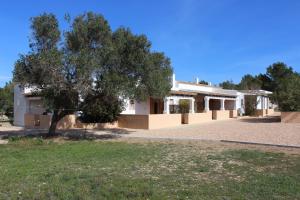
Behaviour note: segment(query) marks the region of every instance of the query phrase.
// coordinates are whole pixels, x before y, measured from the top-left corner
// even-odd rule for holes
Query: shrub
[[[184,100],[179,100],[179,112],[183,114],[185,113],[189,113],[190,101],[186,99],[182,99]]]
[[[250,116],[255,114],[256,109],[257,105],[257,96],[245,96],[245,113],[246,115],[250,115]]]
[[[108,94],[101,93],[96,95],[92,94],[89,95],[85,98],[80,107],[81,112],[81,116],[79,118],[82,122],[87,123],[104,123],[111,122],[109,123],[116,121],[123,109],[123,103],[119,98],[109,94]]]

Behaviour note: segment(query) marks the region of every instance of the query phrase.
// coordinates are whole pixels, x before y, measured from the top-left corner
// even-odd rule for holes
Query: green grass
[[[0,199],[300,199],[300,156],[254,150],[227,148],[219,148],[212,143],[211,146],[188,143],[156,143],[100,142],[88,141],[68,142],[60,144],[40,139],[12,139],[9,144],[0,146]]]

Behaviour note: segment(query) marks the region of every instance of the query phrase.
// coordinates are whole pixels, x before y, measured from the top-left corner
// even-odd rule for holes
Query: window
[[[174,105],[174,99],[170,99],[170,105]]]
[[[134,100],[130,100],[129,103],[129,110],[134,110],[135,108],[134,104]]]

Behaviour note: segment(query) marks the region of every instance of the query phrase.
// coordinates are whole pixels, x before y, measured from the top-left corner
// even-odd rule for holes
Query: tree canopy
[[[271,96],[272,101],[278,104],[280,111],[300,111],[300,77],[299,73],[295,72],[292,67],[287,66],[284,62],[278,62],[269,66],[266,70],[266,74],[260,74],[255,76],[248,74],[243,76],[239,84],[235,84],[231,81],[225,81],[219,85],[225,89],[251,90],[257,90],[261,89],[273,92]]]
[[[172,72],[170,61],[163,53],[151,51],[151,43],[145,35],[136,35],[131,32],[129,28],[122,27],[112,31],[107,20],[102,15],[90,12],[77,16],[73,20],[69,19],[70,27],[66,30],[60,31],[58,21],[54,15],[45,13],[31,19],[32,36],[29,45],[31,49],[29,53],[20,56],[15,65],[14,74],[14,80],[23,87],[32,86],[37,90],[34,91],[44,98],[46,108],[52,111],[52,120],[49,134],[54,134],[57,122],[63,117],[68,114],[77,111],[81,108],[83,118],[87,121],[90,119],[94,122],[103,122],[115,120],[122,110],[122,99],[127,98],[134,98],[138,100],[143,100],[149,96],[156,97],[163,97],[167,95],[171,87],[170,83],[170,79]],[[112,106],[116,109],[106,109]],[[100,116],[95,118],[96,114]]]
[[[3,114],[10,118],[14,117],[13,116],[13,86],[12,82],[7,82],[3,88],[0,88],[0,115]]]

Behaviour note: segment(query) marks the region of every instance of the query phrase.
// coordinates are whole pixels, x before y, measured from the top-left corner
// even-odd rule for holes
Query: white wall
[[[146,101],[141,102],[135,101],[135,114],[141,115],[145,115],[150,114],[150,101],[149,99]]]
[[[237,98],[236,99],[236,109],[241,111],[241,114],[245,114],[245,97],[243,93],[238,92],[237,94],[238,94]],[[243,102],[243,106],[242,104]]]
[[[120,113],[123,114],[133,114],[142,115],[146,115],[150,114],[150,101],[149,99],[145,101],[140,102],[135,100],[134,101],[134,105],[130,105],[130,101],[131,100],[127,99],[125,101],[125,109]]]
[[[134,104],[133,109],[130,105],[130,101],[131,100],[127,99],[123,101],[125,102],[124,109],[121,113],[122,114],[135,114],[135,106]]]
[[[24,115],[28,110],[28,101],[24,95],[23,94],[23,89],[20,89],[18,85],[17,84],[14,88],[14,125],[17,126],[24,126]]]

